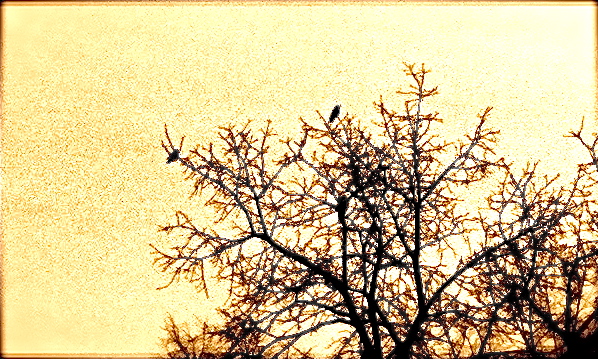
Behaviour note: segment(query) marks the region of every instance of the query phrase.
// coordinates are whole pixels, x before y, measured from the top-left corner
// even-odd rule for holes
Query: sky
[[[119,3],[94,5],[46,3],[30,5],[9,3],[2,6],[2,144],[1,156],[2,220],[2,352],[13,354],[24,353],[157,354],[167,313],[178,321],[215,320],[215,307],[223,302],[226,288],[215,287],[209,300],[183,281],[156,291],[170,279],[154,267],[150,243],[164,249],[178,240],[157,230],[172,220],[177,209],[210,221],[210,211],[196,198],[189,198],[192,188],[179,166],[165,165],[166,155],[161,146],[165,122],[175,140],[184,135],[186,145],[215,141],[219,125],[271,119],[280,135],[299,136],[299,117],[315,120],[339,102],[345,112],[365,120],[377,117],[373,103],[381,98],[400,111],[403,102],[395,90],[409,86],[402,63],[424,63],[432,70],[427,79],[441,91],[429,108],[445,120],[442,135],[452,139],[473,131],[479,112],[492,105],[489,125],[501,131],[496,151],[522,168],[529,161],[541,160],[540,172],[569,174],[586,155],[576,142],[562,136],[578,128],[584,115],[589,133],[598,128],[596,77],[596,8],[590,3],[531,3],[526,5],[411,3],[252,3],[150,4]]]

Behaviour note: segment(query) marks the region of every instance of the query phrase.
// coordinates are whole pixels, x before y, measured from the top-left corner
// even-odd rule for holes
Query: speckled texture
[[[587,6],[441,6],[391,5],[295,5],[75,6],[4,6],[2,174],[3,243],[3,341],[5,353],[156,353],[167,311],[180,321],[211,317],[226,288],[216,288],[208,301],[185,282],[161,291],[154,290],[169,279],[154,270],[148,242],[167,247],[169,238],[157,233],[158,226],[171,221],[177,208],[209,221],[209,212],[188,196],[191,188],[176,165],[165,166],[167,155],[160,146],[165,122],[176,139],[185,133],[187,145],[213,139],[218,125],[249,119],[271,119],[280,134],[294,135],[299,129],[298,117],[316,119],[316,109],[327,115],[335,103],[342,103],[342,110],[366,119],[376,116],[372,103],[382,95],[391,104],[401,104],[394,90],[407,84],[402,72],[402,61],[424,63],[433,70],[427,79],[440,87],[440,95],[429,103],[432,111],[440,111],[449,140],[471,131],[480,110],[494,105],[489,124],[502,130],[498,152],[519,163],[542,159],[541,171],[568,173],[583,152],[573,141],[562,137],[586,116],[588,128],[596,118],[594,10]]]

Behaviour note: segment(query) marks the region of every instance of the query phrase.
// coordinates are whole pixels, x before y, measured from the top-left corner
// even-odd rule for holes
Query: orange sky
[[[249,119],[272,119],[280,134],[291,135],[299,133],[298,117],[316,119],[316,109],[326,114],[337,101],[347,111],[364,119],[376,116],[372,104],[382,94],[388,103],[401,104],[393,91],[407,84],[401,62],[424,62],[433,70],[428,81],[440,87],[440,95],[432,102],[448,128],[447,137],[470,132],[481,109],[494,106],[489,125],[502,130],[498,153],[523,166],[526,161],[542,159],[541,171],[567,174],[584,155],[577,143],[561,136],[578,126],[583,115],[596,130],[596,9],[589,3],[564,6],[549,5],[519,6],[451,6],[382,3],[298,5],[286,2],[271,6],[232,4],[171,5],[49,6],[3,5],[2,188],[3,349],[5,353],[156,353],[166,314],[171,312],[177,320],[211,317],[218,292],[208,301],[185,282],[157,292],[156,288],[169,280],[153,268],[149,242],[165,248],[172,239],[157,232],[158,226],[167,223],[178,209],[191,213],[206,213],[197,200],[188,198],[192,186],[183,182],[180,167],[165,165],[166,155],[160,145],[165,122],[175,137],[185,134],[187,144],[213,140],[217,126]]]

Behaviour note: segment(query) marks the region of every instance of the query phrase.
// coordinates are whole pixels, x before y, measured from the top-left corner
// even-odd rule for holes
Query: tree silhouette
[[[168,335],[162,339],[162,344],[167,358],[187,359],[263,359],[260,355],[252,354],[256,347],[247,347],[237,348],[233,351],[226,351],[226,343],[230,344],[233,340],[226,334],[232,334],[217,330],[214,326],[203,323],[197,334],[193,334],[192,330],[186,324],[180,325],[176,324],[172,316],[168,316],[164,329]],[[237,327],[242,324],[237,322]]]
[[[189,150],[189,156],[177,158],[194,184],[194,193],[220,213],[212,222],[230,227],[217,232],[214,227],[197,227],[189,216],[177,211],[175,223],[162,227],[165,232],[183,231],[187,240],[164,251],[154,246],[157,264],[175,280],[182,278],[194,282],[207,294],[208,284],[203,273],[206,263],[219,270],[216,279],[230,283],[230,301],[220,311],[227,324],[211,333],[223,337],[230,353],[241,351],[267,356],[302,354],[296,343],[328,326],[338,329],[338,337],[329,344],[336,357],[389,358],[538,357],[582,350],[579,343],[587,343],[598,306],[596,302],[598,245],[596,239],[596,145],[584,142],[580,131],[570,133],[588,149],[594,162],[582,164],[568,187],[557,187],[555,178],[537,178],[536,165],[528,165],[520,175],[492,150],[499,132],[485,127],[491,108],[484,109],[474,130],[458,142],[444,142],[438,135],[444,120],[423,110],[424,101],[438,92],[436,87],[429,89],[424,86],[427,69],[406,64],[406,73],[414,83],[408,91],[397,91],[406,97],[403,115],[388,108],[381,99],[375,105],[381,120],[365,125],[350,115],[332,123],[320,115],[317,121],[302,120],[302,138],[280,140],[286,151],[273,151],[270,144],[276,135],[270,124],[256,136],[248,123],[239,129],[233,126],[221,128],[222,148],[211,144]],[[487,208],[478,208],[473,216],[469,199],[488,187]],[[183,148],[175,148],[166,129],[168,145],[162,144],[169,155]]]

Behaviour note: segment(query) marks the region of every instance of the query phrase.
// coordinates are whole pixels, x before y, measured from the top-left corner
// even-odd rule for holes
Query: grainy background
[[[174,137],[187,135],[187,145],[214,140],[218,126],[253,119],[272,119],[280,134],[294,136],[299,132],[299,117],[316,120],[316,109],[325,114],[338,102],[348,112],[366,120],[377,116],[372,103],[382,95],[388,104],[403,108],[395,90],[408,85],[401,62],[424,63],[434,71],[428,77],[429,84],[440,86],[440,94],[429,104],[445,121],[442,134],[451,140],[474,130],[476,115],[487,106],[494,106],[489,125],[502,131],[497,151],[522,167],[528,161],[542,160],[540,171],[567,175],[585,155],[573,140],[561,137],[586,118],[587,126],[596,129],[595,8],[589,3],[560,6],[554,2],[532,6],[408,4],[285,4],[269,5],[251,4],[137,5],[125,3],[95,6],[43,4],[3,6],[2,223],[3,312],[2,339],[4,353],[157,353],[166,313],[171,313],[177,321],[193,320],[193,315],[211,321],[226,288],[215,288],[209,300],[195,292],[192,285],[184,282],[156,292],[168,279],[153,268],[149,242],[166,248],[170,239],[156,232],[179,208],[209,221],[209,211],[188,197],[191,185],[182,182],[180,166],[165,166],[166,155],[160,145],[167,122]]]

